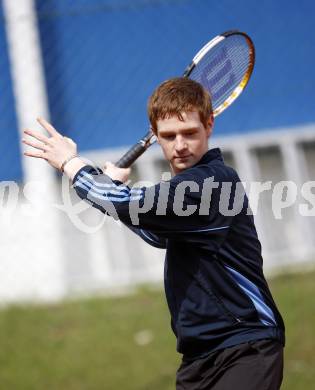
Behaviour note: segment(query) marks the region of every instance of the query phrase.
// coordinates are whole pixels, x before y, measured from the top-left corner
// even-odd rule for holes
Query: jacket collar
[[[199,161],[196,165],[206,164],[214,160],[219,160],[223,162],[223,159],[221,151],[219,148],[214,148],[209,150],[208,150]]]

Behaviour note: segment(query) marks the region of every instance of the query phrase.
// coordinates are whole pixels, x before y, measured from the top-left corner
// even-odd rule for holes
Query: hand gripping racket
[[[214,117],[219,115],[237,99],[248,83],[253,70],[255,59],[255,49],[251,38],[246,34],[237,30],[233,30],[218,35],[201,48],[184,72],[183,77],[188,77],[200,83],[209,92],[211,97]],[[132,147],[131,147],[115,165],[122,168],[128,167],[151,145],[157,140],[151,130]]]

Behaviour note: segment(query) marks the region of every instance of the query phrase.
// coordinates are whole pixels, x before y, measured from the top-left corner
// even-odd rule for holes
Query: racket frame
[[[230,30],[215,37],[204,45],[196,54],[191,62],[185,70],[182,77],[188,77],[197,65],[208,52],[225,39],[232,35],[241,35],[246,39],[249,49],[249,65],[247,70],[239,84],[234,89],[225,101],[213,110],[213,116],[215,117],[219,115],[234,102],[243,91],[247,85],[253,71],[255,60],[255,47],[250,37],[245,33],[238,30]],[[117,161],[115,165],[122,168],[128,167],[156,141],[156,136],[151,130],[142,138],[122,156],[122,158]]]
[[[247,85],[253,71],[255,60],[255,48],[253,42],[249,36],[245,33],[237,30],[231,30],[217,36],[210,41],[201,48],[195,56],[192,61],[186,69],[184,73],[183,77],[188,77],[200,61],[204,58],[206,54],[218,44],[228,37],[232,35],[239,35],[243,36],[246,40],[249,48],[249,65],[247,70],[239,84],[235,88],[224,102],[220,104],[217,108],[213,110],[213,116],[215,117],[219,115],[228,107],[234,102],[243,91]]]

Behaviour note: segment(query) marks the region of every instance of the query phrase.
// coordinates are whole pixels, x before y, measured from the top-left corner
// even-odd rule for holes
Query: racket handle
[[[137,143],[124,154],[115,164],[117,167],[121,168],[125,168],[130,167],[135,160],[141,155],[143,154],[146,149],[141,143]]]
[[[152,145],[155,141],[155,136],[150,130],[145,136],[127,151],[115,164],[117,167],[122,168],[126,168],[131,166],[135,160],[145,152],[148,147]]]

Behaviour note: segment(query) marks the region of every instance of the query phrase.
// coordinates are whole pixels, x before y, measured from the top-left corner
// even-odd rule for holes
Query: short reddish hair
[[[183,120],[181,113],[196,110],[199,112],[200,119],[206,128],[208,120],[212,114],[212,108],[211,99],[209,94],[202,85],[195,81],[188,78],[180,77],[178,78],[173,78],[164,82],[158,86],[149,99],[148,104],[148,115],[152,130],[156,135],[157,131],[157,120],[177,115],[180,120]]]

